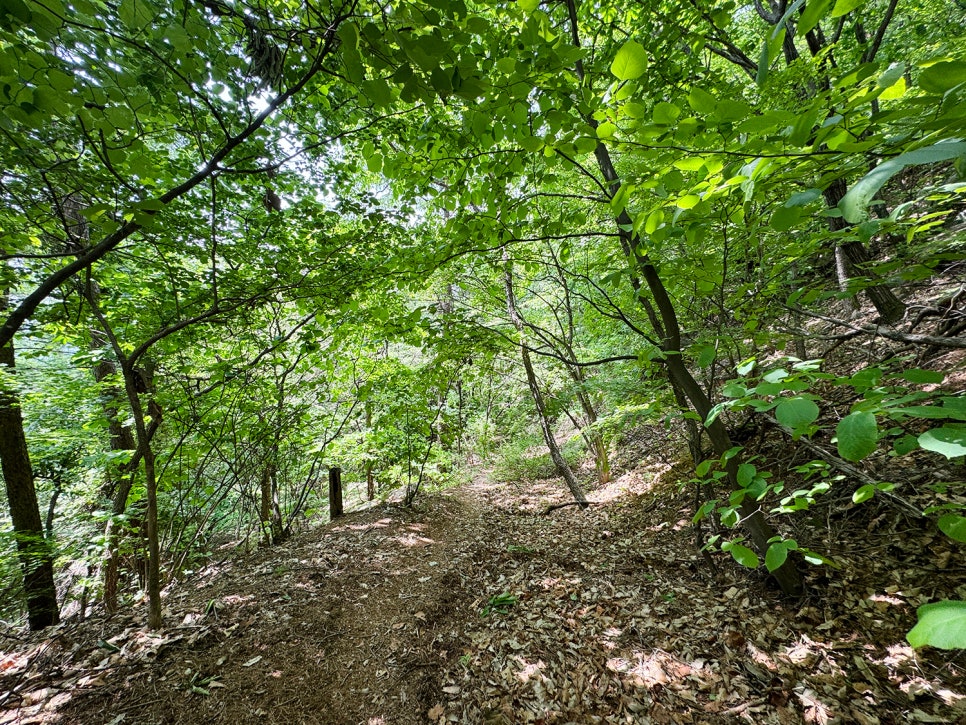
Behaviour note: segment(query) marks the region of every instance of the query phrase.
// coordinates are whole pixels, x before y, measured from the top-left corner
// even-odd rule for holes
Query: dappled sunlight
[[[424,547],[436,543],[435,540],[427,537],[419,536],[411,533],[407,533],[391,537],[392,540],[407,548],[415,548]]]
[[[347,523],[339,525],[335,525],[330,527],[329,531],[334,532],[343,532],[345,531],[360,532],[387,528],[398,522],[394,519],[390,518],[383,518],[376,521],[363,523]]]
[[[255,602],[255,595],[253,594],[244,595],[240,594],[225,595],[221,600],[223,604],[230,606],[239,606]]]

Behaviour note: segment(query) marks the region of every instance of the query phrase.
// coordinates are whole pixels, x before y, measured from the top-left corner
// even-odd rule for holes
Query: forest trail
[[[720,558],[720,572],[711,572],[694,548],[687,501],[669,481],[670,466],[655,461],[590,492],[591,509],[562,508],[547,514],[548,505],[567,502],[565,488],[556,481],[498,484],[479,474],[472,483],[422,498],[415,512],[387,503],[343,517],[277,547],[206,569],[168,594],[165,629],[155,634],[142,629],[142,612],[63,625],[54,637],[5,657],[0,688],[15,693],[0,711],[0,723],[104,725],[172,723],[386,725],[461,723],[877,723],[966,721],[962,657],[912,651],[902,637],[913,621],[917,593],[929,584],[930,573],[912,568],[891,579],[886,547],[895,541],[890,528],[902,517],[884,509],[867,543],[881,535],[882,550],[837,573],[813,569],[809,576],[818,593],[795,605],[784,604],[763,578]]]

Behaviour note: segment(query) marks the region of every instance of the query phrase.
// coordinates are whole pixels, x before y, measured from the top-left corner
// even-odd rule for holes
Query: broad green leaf
[[[361,85],[363,91],[373,102],[377,107],[388,107],[392,101],[392,95],[390,87],[384,80],[377,79],[364,81]]]
[[[647,68],[647,52],[641,44],[633,40],[628,40],[618,51],[610,69],[612,74],[622,81],[633,80],[643,75]]]
[[[755,80],[758,87],[763,87],[767,81],[770,67],[771,59],[768,42],[766,40],[762,42]]]
[[[962,543],[966,543],[966,517],[955,514],[948,514],[941,517],[937,522],[938,528],[951,538]]]
[[[599,139],[611,139],[616,133],[618,129],[614,123],[608,121],[603,123],[602,123],[597,127],[596,132]]]
[[[874,484],[867,484],[862,486],[853,493],[852,498],[853,503],[859,504],[873,498],[876,491],[876,488]]]
[[[518,0],[519,7],[526,13],[531,13],[539,7],[540,0]]]
[[[768,224],[774,229],[781,232],[787,231],[798,224],[804,216],[804,212],[802,208],[797,206],[782,206],[774,211]]]
[[[645,105],[633,101],[629,101],[624,104],[622,108],[623,113],[630,118],[639,119],[646,117],[647,113],[647,109]]]
[[[795,431],[804,429],[818,418],[820,411],[816,403],[808,398],[794,397],[780,402],[774,411],[779,422]]]
[[[831,4],[831,0],[810,0],[806,5],[804,10],[799,18],[797,31],[799,35],[803,36],[815,28],[824,16]]]
[[[919,76],[918,84],[922,89],[932,93],[944,93],[954,87],[966,82],[966,61],[945,61],[934,64],[922,70]]]
[[[688,97],[688,102],[692,109],[698,113],[708,114],[712,113],[715,109],[717,102],[714,96],[706,91],[696,86],[693,86]]]
[[[893,176],[908,166],[938,163],[951,160],[966,155],[966,142],[939,142],[934,145],[905,153],[882,163],[852,186],[838,205],[845,219],[851,223],[859,223],[867,217],[866,209],[880,188]]]
[[[907,89],[906,81],[904,77],[900,77],[894,84],[886,89],[879,97],[882,100],[894,100],[902,97],[905,93]]]
[[[907,635],[906,639],[915,649],[926,645],[942,649],[966,649],[966,601],[949,600],[923,605],[917,609],[918,623]]]
[[[893,448],[897,455],[902,456],[906,455],[914,450],[918,450],[920,446],[916,437],[908,434],[897,439],[894,443]]]
[[[950,459],[966,455],[966,428],[956,428],[944,426],[939,428],[927,431],[918,437],[919,444],[922,448],[942,455]]]
[[[754,479],[757,474],[757,469],[753,464],[743,463],[739,465],[736,477],[738,484],[746,488]]]
[[[835,6],[833,8],[830,17],[835,18],[840,17],[854,10],[864,4],[865,0],[836,0]]]
[[[689,194],[677,199],[676,204],[679,208],[686,210],[694,208],[701,201],[700,197],[694,194]]]
[[[663,222],[664,220],[664,213],[659,209],[650,213],[647,218],[645,223],[644,230],[648,235],[654,234]]]
[[[901,378],[909,382],[921,384],[937,384],[942,383],[945,377],[944,373],[936,371],[915,368],[904,371],[901,375]]]
[[[773,572],[782,566],[787,559],[789,549],[786,542],[780,541],[771,544],[766,552],[765,561],[766,568],[769,572]]]
[[[906,68],[905,64],[901,63],[893,63],[880,75],[876,82],[877,87],[882,88],[888,88],[894,85],[898,80],[902,78],[905,72]]]
[[[836,427],[838,454],[849,461],[858,462],[865,458],[875,450],[878,438],[878,430],[875,415],[867,412],[853,412],[841,420]]]
[[[768,383],[777,383],[785,380],[789,376],[789,372],[783,368],[779,368],[772,370],[762,376],[762,380]]]
[[[724,386],[721,392],[724,396],[732,398],[740,398],[747,395],[748,391],[745,387],[737,383],[732,382]]]
[[[930,405],[932,406],[911,406],[893,409],[892,413],[930,419],[943,419],[966,420],[960,411],[944,407]]]
[[[741,565],[751,569],[755,569],[759,566],[760,562],[759,558],[755,552],[748,548],[740,544],[733,543],[730,547],[729,550],[735,560]]]
[[[525,136],[520,140],[520,144],[526,151],[535,152],[541,150],[544,145],[543,139],[533,136]]]
[[[662,101],[655,105],[652,116],[654,123],[661,125],[670,125],[674,123],[681,114],[681,109],[677,106],[671,103]]]

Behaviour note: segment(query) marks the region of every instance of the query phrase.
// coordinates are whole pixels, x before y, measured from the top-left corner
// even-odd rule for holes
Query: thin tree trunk
[[[140,398],[141,392],[149,393],[153,387],[153,376],[149,370],[143,371],[134,368],[134,364],[124,352],[107,319],[98,307],[96,297],[88,294],[88,301],[119,362],[126,394],[133,418],[137,448],[131,461],[127,464],[132,474],[142,460],[144,464],[146,495],[145,525],[148,553],[146,588],[148,596],[148,627],[158,630],[162,625],[160,586],[160,549],[159,540],[156,459],[151,440],[161,422],[161,409],[154,401],[149,402],[148,411],[152,419],[150,429],[146,422],[146,414]],[[115,510],[119,502],[120,490],[115,500]],[[126,504],[127,492],[123,497]]]
[[[634,228],[633,222],[625,210],[615,219],[619,232],[621,246],[632,272],[632,277],[638,277],[634,288],[639,288],[643,279],[657,308],[658,315],[642,295],[638,297],[653,327],[660,337],[664,360],[672,384],[677,385],[701,420],[706,420],[712,406],[709,398],[687,368],[681,350],[681,333],[674,305],[655,266],[647,255],[641,252],[640,240],[630,230]],[[739,508],[744,526],[758,550],[764,555],[775,532],[765,519],[760,509],[746,499]],[[594,152],[598,167],[612,197],[620,190],[622,183],[614,166],[607,146],[600,141]],[[789,559],[772,574],[785,594],[797,596],[803,592],[802,579],[793,562]],[[720,457],[732,448],[733,444],[720,418],[705,427],[715,451]],[[575,0],[567,0],[573,44],[580,48]],[[741,489],[737,481],[738,456],[733,456],[728,461],[726,469],[731,487]],[[580,82],[585,81],[582,60],[576,60],[576,71]],[[597,122],[593,117],[587,117],[587,122],[596,128]]]
[[[38,630],[57,623],[59,616],[53,572],[53,556],[48,541],[45,537],[24,430],[19,400],[15,389],[11,386],[15,362],[13,340],[0,349],[0,393],[0,458],[9,508],[15,534],[27,603],[28,621],[31,630]],[[6,295],[0,295],[0,313],[7,309]]]
[[[146,533],[148,553],[147,582],[148,606],[148,626],[153,629],[159,629],[162,625],[160,590],[160,551],[158,531],[158,507],[157,494],[156,461],[138,390],[138,380],[140,373],[132,368],[126,360],[122,358],[122,370],[125,382],[125,388],[132,411],[139,452],[144,463],[145,479],[147,496],[146,525]],[[121,351],[117,348],[115,352],[121,357]]]
[[[515,328],[521,337],[520,350],[529,389],[533,398],[542,434],[549,450],[550,456],[558,472],[564,479],[577,504],[582,508],[586,508],[588,503],[581,488],[558,446],[548,419],[544,398],[537,382],[529,352],[523,340],[524,326],[516,305],[512,282],[512,270],[508,252],[505,247],[503,251],[504,271],[504,284],[507,300],[508,313]]]

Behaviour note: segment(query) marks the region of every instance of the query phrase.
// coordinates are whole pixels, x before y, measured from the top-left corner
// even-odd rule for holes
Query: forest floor
[[[591,508],[547,508],[567,501],[562,484],[550,481],[498,484],[481,474],[471,484],[421,498],[415,511],[388,503],[344,516],[277,547],[212,565],[166,592],[165,629],[154,633],[143,627],[144,611],[63,623],[51,634],[0,639],[0,722],[99,725],[183,723],[357,724],[468,723],[966,723],[966,659],[963,652],[913,651],[904,640],[919,604],[939,598],[966,598],[964,560],[932,525],[914,521],[884,500],[821,527],[840,567],[809,570],[809,595],[797,602],[785,602],[764,577],[718,555],[713,571],[695,548],[690,515],[694,503],[673,484],[682,470],[652,460],[591,491]]]

